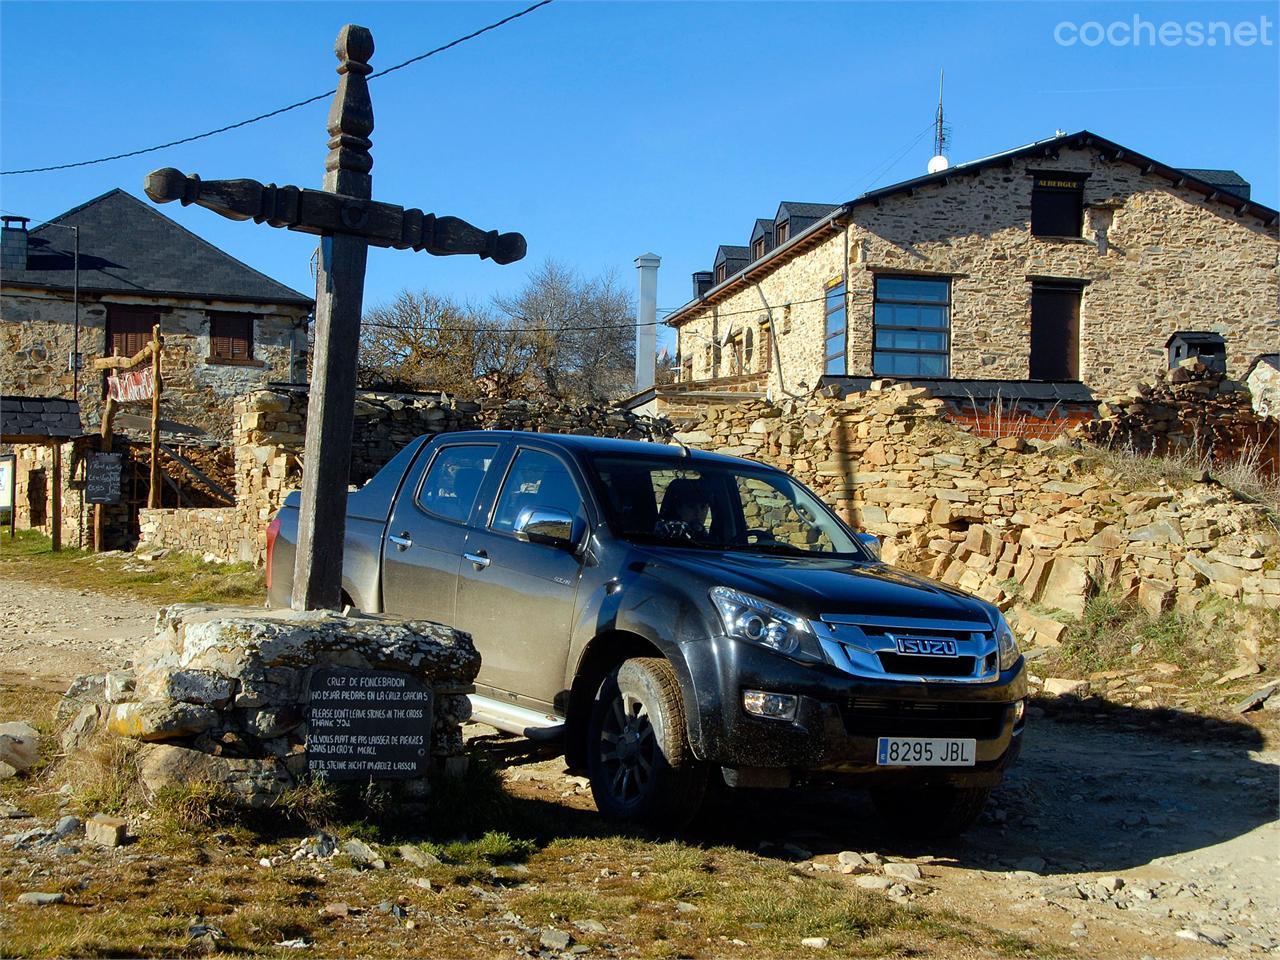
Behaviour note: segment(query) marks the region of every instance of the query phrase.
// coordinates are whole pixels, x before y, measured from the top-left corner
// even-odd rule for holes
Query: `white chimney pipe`
[[[656,361],[656,299],[657,271],[662,259],[655,254],[647,253],[636,258],[635,262],[639,275],[638,285],[635,367],[635,392],[639,393],[654,385]]]

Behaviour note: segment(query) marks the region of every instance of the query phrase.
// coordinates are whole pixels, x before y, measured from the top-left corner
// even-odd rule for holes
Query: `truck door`
[[[383,599],[385,612],[392,616],[427,619],[454,626],[458,574],[468,530],[466,522],[472,512],[487,473],[497,454],[498,444],[457,443],[440,446],[415,485],[406,484],[396,501],[383,547]]]
[[[456,618],[458,628],[470,632],[483,660],[477,684],[531,708],[549,710],[563,688],[577,592],[582,572],[581,560],[571,550],[546,544],[523,541],[514,536],[515,523],[528,508],[555,509],[574,517],[574,529],[585,530],[588,522],[586,500],[568,464],[547,450],[519,447],[506,474],[492,511],[484,512],[467,539],[466,555],[460,568]]]

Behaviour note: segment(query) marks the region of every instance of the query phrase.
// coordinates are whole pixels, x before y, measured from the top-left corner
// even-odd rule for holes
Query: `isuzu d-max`
[[[777,788],[847,777],[863,781],[885,820],[919,834],[954,834],[970,826],[1019,751],[1025,722],[1026,670],[1013,634],[999,611],[986,602],[880,562],[876,538],[853,532],[808,489],[782,471],[747,460],[664,445],[573,436],[488,431],[447,434],[413,441],[347,501],[343,585],[347,601],[363,611],[439,621],[470,633],[483,659],[472,700],[475,719],[535,739],[561,739],[571,768],[587,771],[599,811],[611,820],[670,829],[694,816],[714,776],[737,788]],[[298,518],[295,492],[269,525],[267,562],[270,603],[288,605]]]

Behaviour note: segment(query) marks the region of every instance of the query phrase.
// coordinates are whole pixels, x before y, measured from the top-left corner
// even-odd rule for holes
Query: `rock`
[[[0,780],[4,780],[9,779],[17,775],[18,771],[12,766],[4,761],[0,761]]]
[[[568,932],[546,927],[540,932],[539,943],[544,949],[555,950],[566,950],[573,944],[573,938]]]
[[[1037,599],[1049,607],[1058,609],[1077,617],[1083,616],[1086,602],[1091,592],[1092,583],[1087,571],[1073,560],[1059,556],[1053,562],[1047,579]]]
[[[139,703],[130,702],[117,704],[112,707],[108,723],[109,730],[119,736],[148,742],[170,740],[194,735],[217,726],[219,713],[212,707],[175,702],[153,700]]]
[[[89,738],[97,728],[102,716],[102,708],[96,703],[85,703],[61,735],[60,744],[64,753],[68,754],[74,751]]]
[[[1255,691],[1235,704],[1234,711],[1243,714],[1264,704],[1280,687],[1280,681],[1275,681]]]
[[[99,812],[89,819],[85,825],[86,839],[101,846],[112,848],[120,846],[126,842],[128,835],[128,822],[123,818],[112,816]]]
[[[322,909],[322,914],[329,916],[345,918],[353,912],[351,907],[345,902],[334,902],[325,905]]]
[[[81,829],[81,822],[79,818],[73,815],[67,815],[60,818],[55,825],[53,832],[53,836],[58,839],[63,839],[77,832]]]
[[[918,865],[914,863],[886,863],[883,867],[884,876],[906,881],[918,881],[922,879],[922,874]]]
[[[106,674],[104,680],[104,697],[107,703],[112,704],[122,703],[130,699],[135,688],[135,677],[131,672],[123,671],[114,671]]]
[[[397,851],[403,859],[417,867],[424,869],[439,865],[441,861],[435,855],[416,846],[406,844],[399,847]]]
[[[1048,695],[1084,697],[1090,693],[1090,682],[1086,680],[1081,680],[1066,678],[1057,678],[1051,677],[1044,680],[1043,692]]]
[[[1114,894],[1120,891],[1124,887],[1125,883],[1123,878],[1115,876],[1105,876],[1100,878],[1095,882],[1099,888],[1110,894]]]
[[[596,934],[602,934],[607,932],[606,926],[602,923],[593,919],[575,920],[572,924],[583,933]]]
[[[29,771],[39,760],[40,738],[37,730],[28,722],[18,721],[0,724],[0,762],[7,764],[15,771],[21,773]]]
[[[139,774],[141,782],[153,793],[166,786],[201,780],[223,784],[245,805],[256,808],[268,806],[292,783],[286,767],[274,758],[229,758],[214,756],[198,750],[171,744],[153,743],[144,747],[139,760]]]
[[[148,698],[163,699],[200,705],[220,707],[229,703],[236,690],[236,681],[211,670],[193,669],[164,670],[144,676],[137,684]]]
[[[340,850],[349,856],[358,866],[381,870],[386,868],[386,863],[376,851],[363,841],[353,838],[346,841],[341,845]]]
[[[683,901],[676,901],[675,906],[678,913],[689,913],[696,912],[698,908],[694,904]]]
[[[887,890],[893,886],[893,881],[883,876],[869,875],[855,877],[854,883],[861,888],[871,890]]]
[[[837,861],[840,867],[846,867],[855,868],[867,865],[868,862],[862,854],[854,851],[841,851],[837,856]]]
[[[0,819],[16,819],[29,818],[31,814],[15,805],[7,802],[0,802]]]
[[[1215,685],[1221,685],[1255,675],[1262,672],[1262,667],[1258,662],[1251,659],[1241,660],[1239,665],[1221,676],[1214,681]]]
[[[60,892],[25,892],[18,896],[17,903],[22,904],[40,906],[59,904],[65,902],[67,896]]]
[[[801,939],[801,945],[808,948],[817,949],[826,949],[830,944],[829,938],[823,937],[809,937]]]
[[[331,857],[337,852],[338,846],[336,838],[325,832],[319,831],[301,843],[296,852],[302,855],[319,859],[326,859]]]

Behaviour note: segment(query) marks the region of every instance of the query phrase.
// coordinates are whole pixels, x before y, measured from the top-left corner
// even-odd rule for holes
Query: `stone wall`
[[[1193,608],[1212,594],[1280,608],[1280,534],[1266,506],[1243,502],[1216,483],[1134,490],[1122,477],[1069,445],[1016,438],[989,439],[970,435],[941,417],[943,404],[921,388],[898,386],[840,398],[819,396],[775,406],[757,401],[718,408],[676,436],[692,445],[759,460],[796,474],[853,526],[884,537],[884,558],[967,589],[1020,615],[1025,627],[1036,619],[1028,608],[1035,603],[1079,615],[1089,594],[1104,584],[1138,596],[1150,609]]]
[[[306,371],[306,309],[276,305],[111,296],[108,302],[125,306],[158,306],[165,347],[161,368],[165,383],[162,405],[162,417],[199,428],[224,441],[231,435],[231,405],[234,399],[271,381],[294,381]],[[36,396],[72,396],[74,385],[68,361],[75,344],[75,311],[70,297],[61,293],[7,290],[0,298],[0,379],[8,393]],[[80,350],[83,358],[78,397],[86,429],[96,433],[100,424],[104,385],[102,373],[91,369],[93,360],[106,354],[107,299],[82,293],[80,307]],[[255,316],[253,361],[232,363],[210,358],[209,311],[245,313]],[[149,416],[150,408],[145,404],[124,405],[123,410]]]
[[[727,354],[720,364],[707,363],[730,323],[757,327],[768,319],[779,349],[769,380],[776,396],[817,386],[823,367],[825,283],[844,274],[848,279],[848,374],[870,376],[875,276],[894,273],[951,277],[951,377],[1024,380],[1029,374],[1030,300],[1033,277],[1081,281],[1080,379],[1102,394],[1117,393],[1167,367],[1164,340],[1179,329],[1216,331],[1226,337],[1229,375],[1242,378],[1256,355],[1274,351],[1280,335],[1276,304],[1280,296],[1278,229],[1187,190],[1129,164],[1100,160],[1094,151],[1070,149],[1053,158],[1014,160],[1009,167],[995,166],[853,208],[849,226],[815,239],[816,246],[765,272],[742,289],[679,320],[681,358],[692,358],[694,380],[727,374]],[[1080,238],[1038,238],[1029,232],[1032,173],[1038,170],[1087,172],[1085,227]]]
[[[222,508],[180,509],[171,508],[139,510],[139,549],[153,550],[168,549],[220,562],[239,561],[254,563],[258,560],[256,551],[249,548],[241,524],[241,511],[235,506]]]
[[[144,511],[140,546],[147,549],[176,546],[188,535],[196,535],[209,548],[191,552],[208,553],[223,561],[265,562],[265,527],[290,491],[299,488],[304,444],[307,393],[298,387],[256,391],[236,401],[233,413],[236,507],[233,515],[223,511]],[[672,426],[665,420],[635,415],[620,408],[577,406],[565,403],[491,399],[478,402],[460,400],[448,394],[401,394],[362,392],[357,396],[352,444],[351,483],[359,485],[367,481],[406,444],[419,436],[473,429],[500,429],[583,434],[660,441],[670,436]]]

